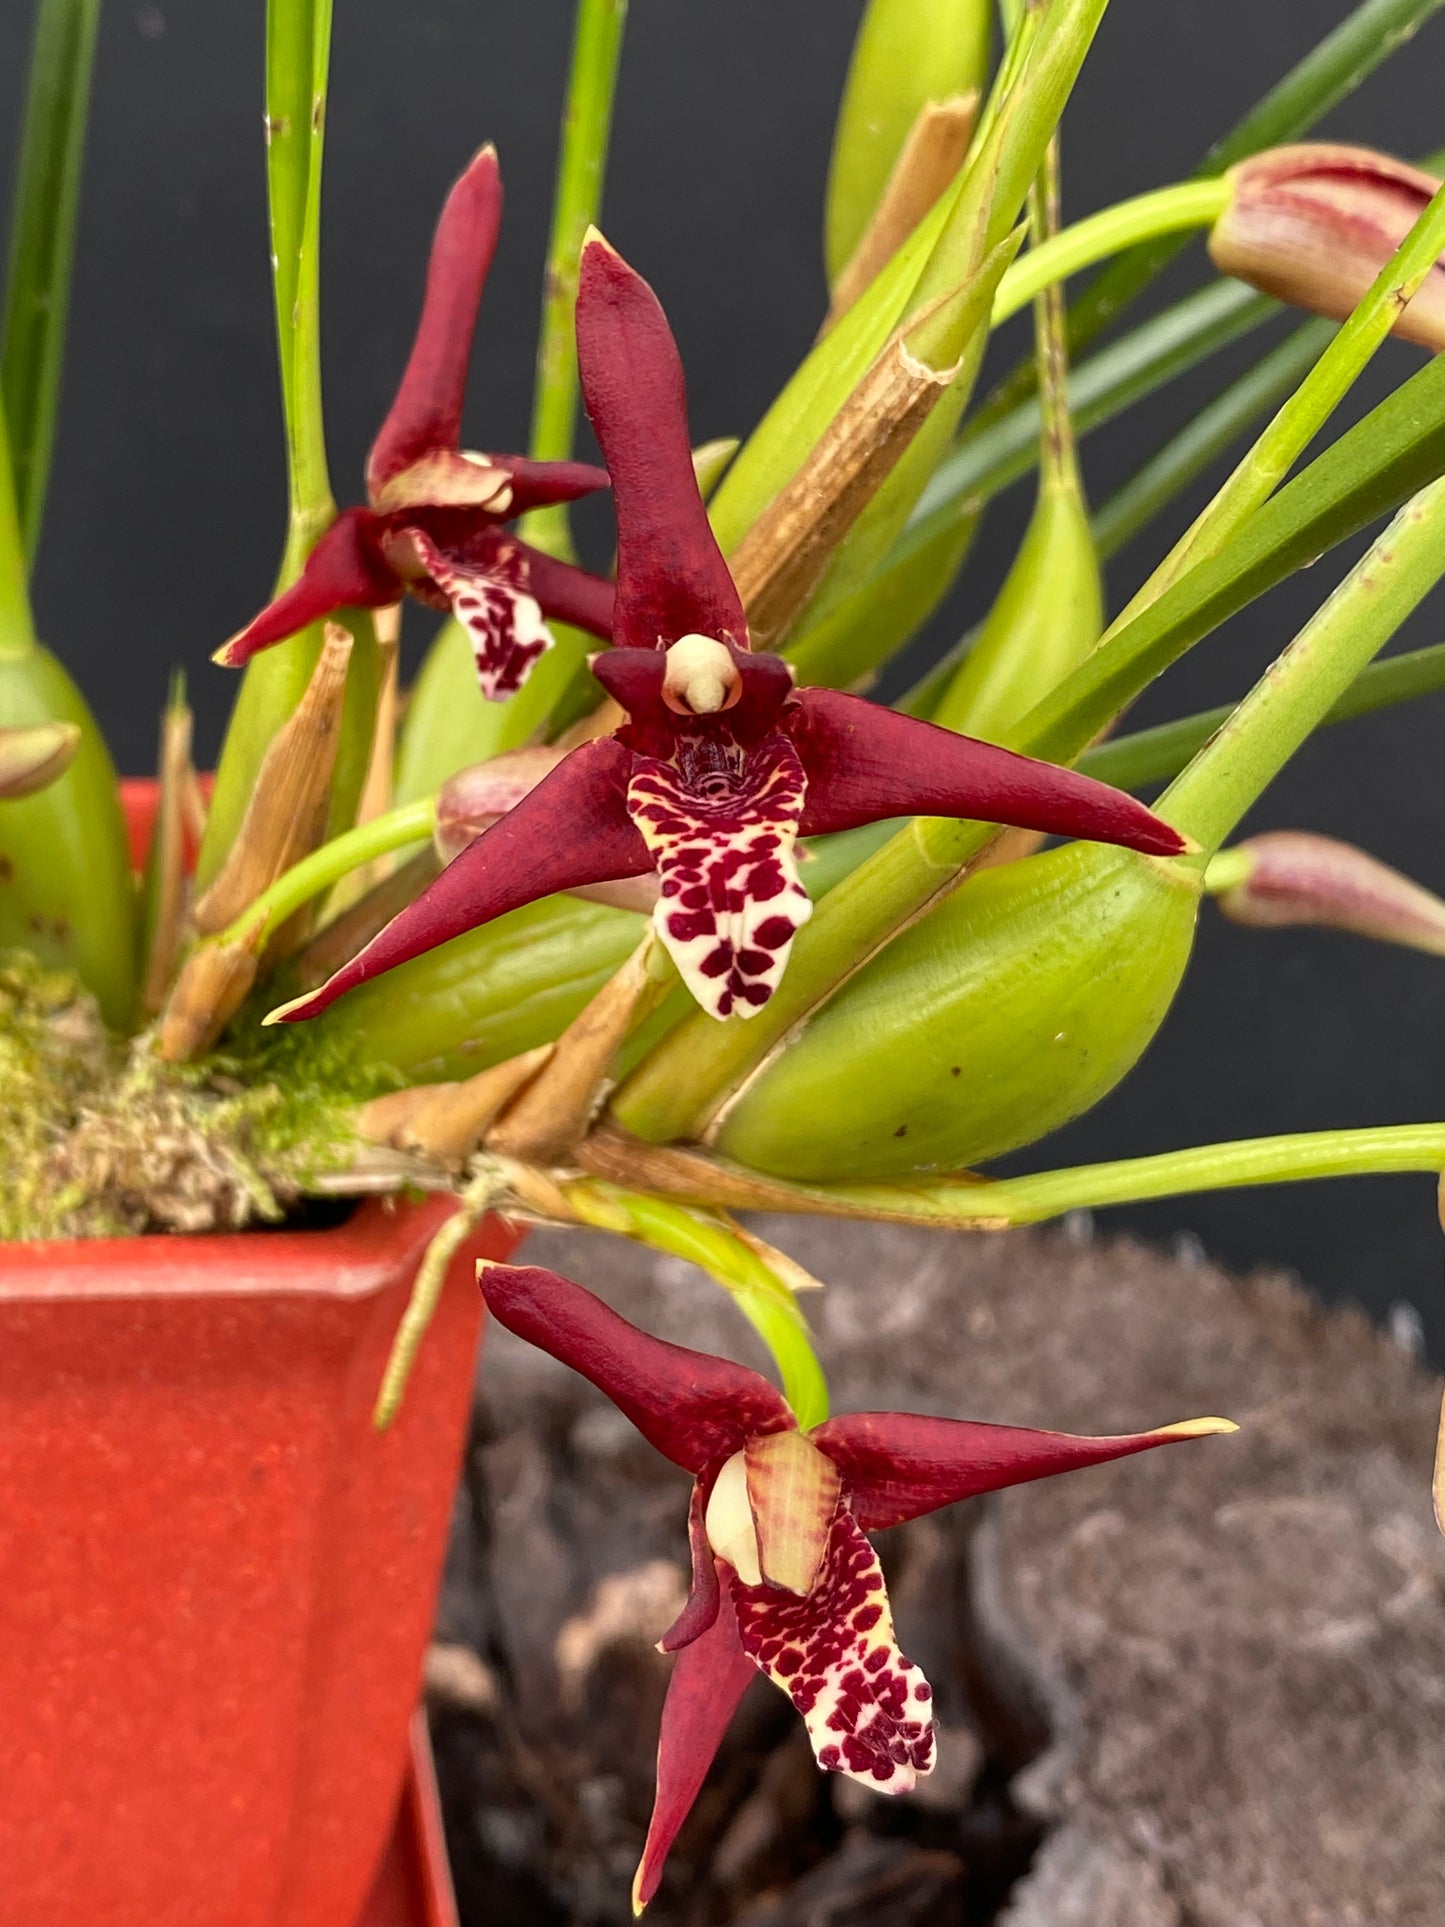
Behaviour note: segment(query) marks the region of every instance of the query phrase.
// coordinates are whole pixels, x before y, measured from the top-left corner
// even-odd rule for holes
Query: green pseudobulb
[[[0,654],[0,726],[22,726],[51,720],[79,724],[82,738],[72,763],[56,781],[30,797],[0,803],[0,950],[21,949],[53,969],[73,970],[96,997],[107,1023],[119,1029],[131,1021],[135,991],[137,916],[125,828],[113,767],[103,740],[74,682],[53,655],[37,646],[17,655]]]
[[[804,1182],[845,1181],[960,1169],[1004,1154],[1047,1134],[1100,1100],[1138,1060],[1166,1013],[1188,961],[1200,893],[1195,869],[1095,844],[1076,843],[1009,865],[982,870],[864,967],[756,1074],[722,1115],[711,1141],[720,1154],[764,1172]]]

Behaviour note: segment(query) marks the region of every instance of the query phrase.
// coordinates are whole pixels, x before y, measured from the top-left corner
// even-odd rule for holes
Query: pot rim
[[[203,1300],[241,1297],[359,1299],[392,1286],[401,1266],[419,1260],[426,1246],[457,1205],[451,1196],[366,1198],[342,1224],[318,1230],[271,1230],[262,1228],[218,1233],[162,1232],[123,1238],[0,1242],[0,1303],[70,1299],[114,1300],[153,1297]],[[478,1227],[474,1237],[484,1236],[489,1226],[513,1243],[520,1232],[506,1221],[493,1216]]]

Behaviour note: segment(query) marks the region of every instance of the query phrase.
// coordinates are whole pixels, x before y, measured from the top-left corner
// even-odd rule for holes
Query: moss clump
[[[21,952],[0,952],[0,1142],[4,1142],[8,1181],[0,1188],[0,1238],[29,1239],[124,1235],[165,1230],[200,1233],[280,1220],[295,1202],[350,1162],[356,1148],[347,1118],[352,1094],[276,1052],[249,1059],[220,1055],[193,1066],[165,1065],[152,1055],[144,1038],[123,1045],[107,1034],[92,999],[69,973],[47,970]]]

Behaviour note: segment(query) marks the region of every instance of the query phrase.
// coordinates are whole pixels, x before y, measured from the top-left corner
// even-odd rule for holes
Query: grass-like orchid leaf
[[[0,399],[8,421],[18,515],[27,560],[33,562],[40,535],[55,428],[66,329],[94,51],[101,0],[39,0],[12,214],[9,262],[0,337]]]

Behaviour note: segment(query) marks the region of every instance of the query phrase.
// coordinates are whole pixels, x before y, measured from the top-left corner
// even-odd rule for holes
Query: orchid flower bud
[[[0,801],[29,796],[47,787],[61,775],[73,760],[81,739],[80,726],[68,720],[27,726],[0,726]]]
[[[960,1169],[1034,1142],[1099,1101],[1138,1060],[1164,1018],[1188,961],[1197,914],[1199,875],[1195,868],[1087,843],[1071,843],[1041,855],[975,873],[928,916],[902,933],[837,992],[747,1085],[721,1117],[711,1142],[723,1157],[792,1180],[845,1182]]]
[[[1259,152],[1229,171],[1232,196],[1210,233],[1209,253],[1220,270],[1293,305],[1341,320],[1347,317],[1393,255],[1441,184],[1435,177],[1390,156],[1347,144],[1303,143]],[[1437,262],[1400,315],[1391,332],[1435,351],[1445,346],[1445,266]]]
[[[563,759],[563,750],[543,745],[527,745],[460,770],[442,785],[437,798],[434,842],[442,862],[450,862],[491,825],[518,804]]]
[[[1325,926],[1445,957],[1445,901],[1351,844],[1311,833],[1286,831],[1262,834],[1220,854],[1211,865],[1205,882],[1223,914],[1234,922],[1252,927]]]

